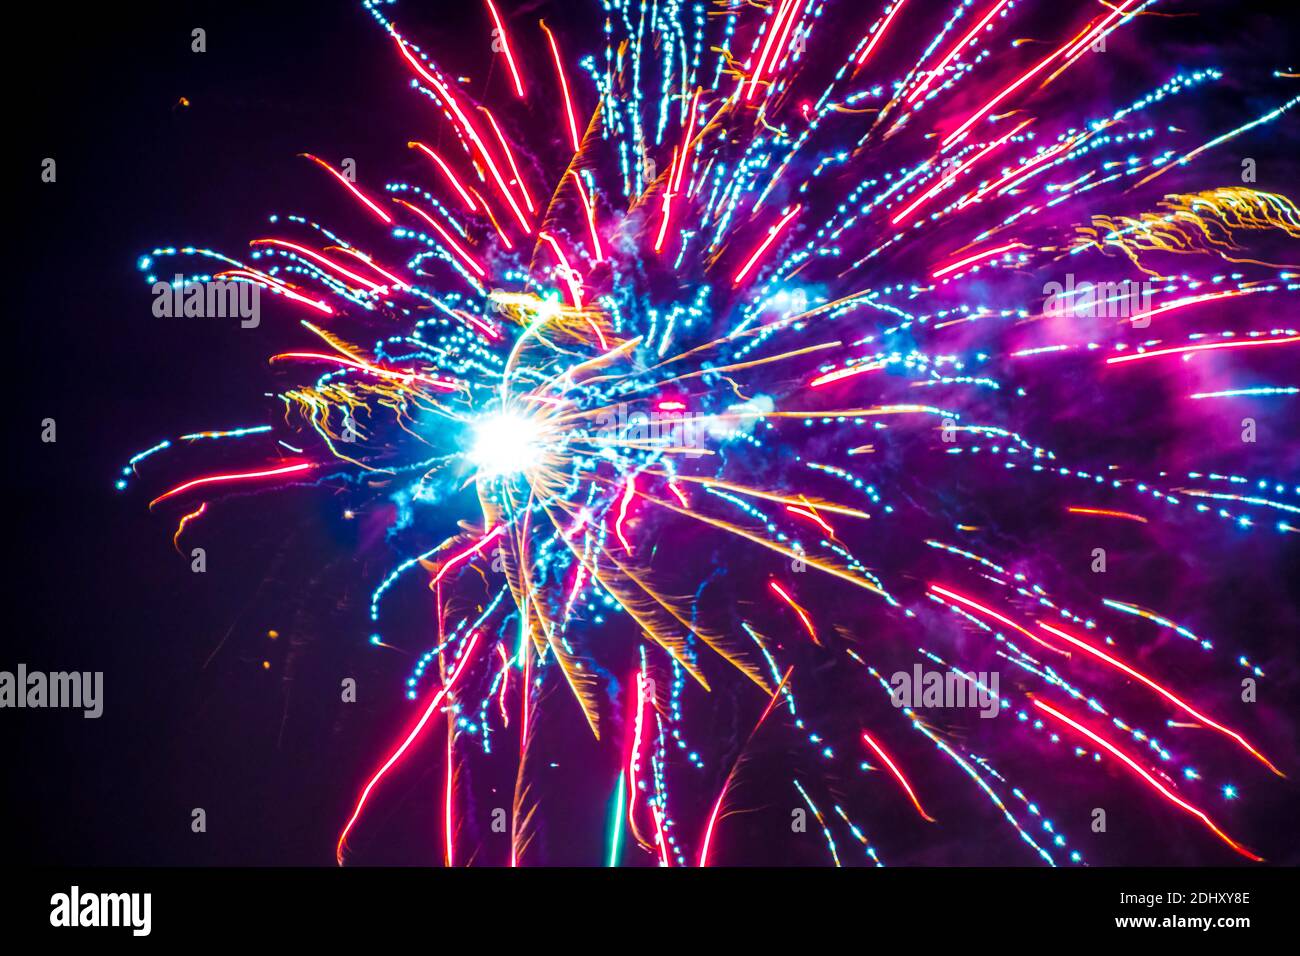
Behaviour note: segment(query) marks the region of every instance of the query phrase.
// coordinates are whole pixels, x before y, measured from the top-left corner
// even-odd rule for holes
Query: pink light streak
[[[1231,739],[1278,776],[1285,777],[1284,773],[1265,757],[1240,734],[1216,722],[1193,707],[1162,685],[1115,657],[1078,637],[1040,620],[1036,622],[1039,627],[1143,683],[1197,720]]]
[[[514,178],[513,182],[518,186],[520,194],[530,214],[535,214],[536,210],[533,200],[516,163],[513,151],[504,135],[491,111],[485,107],[479,107],[488,119],[503,153],[507,160]]]
[[[392,224],[392,218],[343,175],[336,170],[332,166],[313,154],[305,153],[301,155],[318,165],[329,173],[358,199],[373,211],[378,218],[388,224]]]
[[[1109,741],[1038,698],[1033,698],[1034,705],[1098,745],[1122,762],[1165,799],[1197,818],[1210,830],[1236,852],[1255,862],[1264,862],[1262,858],[1229,837],[1201,810],[1180,798],[1132,758]]]
[[[324,266],[330,270],[363,285],[371,291],[376,291],[381,288],[380,284],[364,277],[331,260],[317,252],[293,242],[276,238],[253,239],[249,246],[273,246],[289,250]]]
[[[1043,640],[1033,633],[1001,614],[969,598],[933,583],[930,583],[930,590],[974,609],[984,616],[991,618],[1015,630],[1029,639],[1053,652],[1069,656],[1068,652],[1062,650]]]
[[[278,468],[246,472],[218,474],[194,479],[177,486],[159,496],[149,503],[149,507],[153,508],[158,503],[181,494],[193,488],[216,484],[245,481],[307,471],[317,466],[313,462],[301,462]]]
[[[739,285],[754,267],[765,251],[769,248],[789,222],[801,211],[802,205],[798,204],[781,218],[774,226],[770,227],[767,236],[750,257],[740,271],[733,279],[733,285]]]
[[[899,0],[885,18],[880,27],[872,36],[871,40],[856,62],[855,67],[860,68],[867,60],[888,29],[894,18],[901,10],[907,0]]]
[[[477,643],[479,635],[474,632],[451,675],[441,688],[436,692],[416,724],[403,741],[374,774],[361,792],[354,810],[340,834],[336,848],[336,861],[341,867],[346,842],[372,791],[379,782],[413,744],[444,699],[448,695],[463,672]]]
[[[423,143],[416,141],[412,141],[408,143],[408,148],[414,148],[423,152],[432,159],[442,172],[455,191],[459,194],[466,206],[468,211],[476,212],[478,207],[474,200],[446,161],[435,151]]]
[[[835,533],[832,527],[823,519],[813,511],[808,509],[792,505],[787,505],[786,510],[791,513],[808,519],[823,529],[829,536],[834,537]]]
[[[227,270],[218,274],[217,278],[233,278],[252,282],[262,286],[274,293],[309,306],[327,315],[335,315],[334,310],[325,302],[313,299],[298,292],[292,287],[276,278],[251,268]]]
[[[698,863],[698,867],[707,867],[710,847],[715,827],[728,790],[740,766],[744,751],[773,710],[780,699],[793,670],[792,665],[786,672],[777,688],[772,694],[767,705],[750,733],[745,745],[737,756],[725,780],[712,809],[702,842]]]
[[[493,0],[485,0],[499,36],[502,42],[502,49],[511,73],[517,96],[521,99],[525,98],[525,89],[515,61],[506,29]]]
[[[961,267],[976,263],[1012,250],[1023,247],[1019,242],[1011,242],[995,248],[982,251],[939,269],[932,273],[932,278],[938,278]]]
[[[790,13],[797,0],[781,0],[781,5],[778,9],[770,30],[767,33],[755,71],[750,80],[749,88],[745,95],[746,102],[752,99],[765,68],[769,54],[773,49],[777,34],[788,12]]]
[[[439,95],[448,105],[458,120],[464,132],[478,149],[498,187],[525,233],[531,233],[531,228],[525,215],[519,207],[510,191],[506,182],[476,127],[461,107],[458,101],[444,83],[426,69],[410,50],[406,42],[399,36],[395,36],[401,55],[425,81],[432,85]]]
[[[539,232],[539,237],[550,246],[559,262],[561,276],[567,284],[573,304],[575,308],[582,308],[582,281],[580,276],[570,264],[568,259],[558,241],[548,232]],[[606,347],[602,337],[602,348]]]
[[[911,785],[896,764],[879,744],[864,730],[861,735],[863,740],[877,755],[885,764],[891,773],[902,787],[920,816],[929,823],[937,822],[922,807]]]
[[[542,29],[547,35],[555,67],[560,81],[563,99],[572,146],[576,154],[580,149],[581,143],[575,116],[574,108],[561,54],[556,40],[551,30],[545,25],[544,21],[539,21]]]
[[[431,582],[431,587],[436,586],[451,569],[466,560],[481,553],[485,548],[505,531],[507,525],[498,525],[487,533],[474,545],[465,549],[442,563],[438,571]]]
[[[796,602],[790,594],[775,580],[771,580],[768,587],[781,598],[798,616],[813,642],[818,645],[822,643],[819,638],[810,617],[804,608]]]
[[[1074,50],[1092,41],[1106,26],[1112,19],[1123,14],[1136,0],[1123,0],[1098,26],[1086,32],[1083,38],[1077,41],[1072,39],[1051,53],[988,101],[943,140],[942,146],[946,148],[954,142],[964,136],[971,126],[989,113],[1003,100],[1030,80],[1063,54],[1068,57]]]
[[[846,368],[832,371],[819,376],[808,383],[811,388],[818,388],[826,385],[869,372],[880,370],[885,366],[875,363],[866,363]]]
[[[404,200],[396,200],[403,206],[416,214],[435,230],[443,241],[463,263],[481,278],[486,278],[487,273],[483,266],[474,259],[434,217],[418,207]]]
[[[1226,299],[1248,294],[1247,290],[1230,290],[1183,298],[1131,316],[1127,321],[1135,324],[1140,321],[1147,320],[1156,316],[1205,302]]]
[[[635,477],[633,474],[627,481],[620,503],[619,511],[615,526],[615,534],[629,553],[633,550],[624,533],[624,524],[628,516],[628,509],[636,492],[635,485]]]
[[[597,262],[604,261],[604,254],[597,229],[593,204],[578,172],[574,170],[571,175],[584,210],[586,220],[592,244],[594,256]]]
[[[1300,335],[1276,338],[1248,340],[1169,348],[1114,357],[1107,359],[1106,364],[1118,364],[1175,354],[1186,354],[1223,349],[1266,346],[1291,343],[1300,341]]]

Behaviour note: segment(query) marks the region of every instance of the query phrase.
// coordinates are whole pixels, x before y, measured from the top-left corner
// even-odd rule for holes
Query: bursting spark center
[[[476,466],[480,478],[504,477],[525,471],[537,464],[541,453],[541,429],[536,421],[525,416],[510,412],[499,412],[482,417],[473,425],[473,443],[469,453],[469,461]]]

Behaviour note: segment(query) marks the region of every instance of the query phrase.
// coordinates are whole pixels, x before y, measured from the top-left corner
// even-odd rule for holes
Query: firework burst
[[[278,215],[243,259],[196,247],[156,248],[140,263],[152,283],[171,258],[204,263],[181,284],[248,283],[301,331],[302,346],[270,357],[286,378],[274,423],[184,435],[135,455],[118,484],[123,490],[174,445],[226,445],[239,463],[159,488],[149,507],[176,515],[176,548],[232,494],[326,483],[353,503],[396,502],[393,541],[426,541],[372,585],[375,653],[414,650],[410,725],[362,782],[336,846],[343,863],[389,781],[413,755],[437,753],[446,771],[437,801],[446,864],[562,861],[560,834],[585,826],[606,848],[586,863],[704,865],[741,860],[756,839],[802,861],[808,844],[834,863],[981,862],[1072,864],[1127,857],[1101,837],[1094,808],[1121,807],[1185,849],[1152,859],[1260,859],[1235,780],[1282,788],[1289,732],[1255,696],[1268,681],[1260,643],[1208,610],[1207,573],[1180,556],[1244,550],[1275,563],[1296,531],[1295,434],[1275,434],[1266,454],[1251,434],[1211,437],[1201,413],[1217,402],[1287,402],[1297,383],[1280,380],[1300,336],[1281,316],[1293,293],[1300,213],[1285,195],[1255,187],[1254,158],[1234,183],[1204,164],[1244,139],[1260,159],[1296,98],[1293,75],[1269,67],[1250,112],[1208,129],[1196,103],[1228,79],[1212,62],[1176,70],[1104,106],[1095,88],[1131,32],[1158,43],[1156,0],[1041,8],[1028,0],[724,3],[606,0],[581,17],[528,14],[485,0],[481,26],[501,72],[486,91],[438,66],[437,45],[399,30],[398,7],[366,0],[438,133],[406,145],[421,165],[409,183],[360,181],[345,164],[307,154],[307,173],[355,203],[357,240],[302,215]],[[429,620],[389,622],[382,612],[394,590],[424,585],[430,590]],[[458,507],[461,529],[441,541],[427,538]],[[766,833],[737,810],[778,812]]]

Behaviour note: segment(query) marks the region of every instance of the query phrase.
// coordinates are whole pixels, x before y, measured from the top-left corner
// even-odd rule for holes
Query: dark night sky
[[[171,549],[170,516],[148,516],[141,495],[115,496],[111,482],[127,456],[167,435],[264,420],[265,356],[278,340],[269,320],[254,333],[220,321],[155,319],[135,258],[160,243],[196,244],[237,251],[271,210],[322,211],[302,150],[353,158],[376,175],[395,156],[407,163],[405,144],[414,123],[432,124],[404,85],[381,34],[356,3],[114,3],[13,31],[9,41],[38,54],[17,88],[9,154],[20,214],[10,233],[22,243],[12,261],[20,297],[12,310],[16,353],[23,356],[7,495],[14,549],[7,604],[18,617],[6,636],[6,666],[105,671],[105,716],[93,722],[71,712],[6,712],[5,735],[13,735],[5,798],[11,803],[18,856],[46,863],[327,863],[352,785],[339,786],[342,771],[351,782],[359,768],[336,758],[375,721],[393,721],[391,678],[361,644],[363,597],[338,565],[321,574],[318,567],[294,567],[285,555],[312,553],[322,568],[353,550],[328,493],[303,498],[303,513],[287,522],[259,522],[259,504],[250,501],[229,535],[217,531],[206,541],[210,571],[198,576]],[[337,632],[302,658],[299,649],[272,645],[265,632]],[[339,675],[354,675],[361,681],[361,702],[342,714],[336,702]],[[295,596],[311,587],[338,596],[326,611],[302,609]],[[207,839],[189,832],[190,808],[204,806],[210,818]],[[58,442],[47,446],[34,440],[40,419],[57,420]],[[208,52],[190,52],[191,29],[206,29]],[[40,162],[56,159],[57,182],[38,181]]]

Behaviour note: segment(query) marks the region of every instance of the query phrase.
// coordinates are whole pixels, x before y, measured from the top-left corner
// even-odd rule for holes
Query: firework
[[[772,853],[807,860],[806,832],[833,863],[1128,861],[1094,808],[1122,808],[1187,849],[1142,860],[1261,858],[1242,791],[1284,787],[1287,732],[1256,697],[1268,682],[1258,636],[1232,625],[1169,555],[1251,553],[1278,562],[1296,530],[1295,433],[1277,428],[1265,453],[1254,438],[1259,404],[1288,402],[1298,332],[1280,317],[1296,290],[1300,210],[1284,195],[1257,187],[1231,149],[1247,141],[1258,158],[1282,153],[1280,123],[1300,101],[1286,66],[1232,79],[1212,61],[1176,69],[1145,55],[1122,99],[1101,101],[1095,79],[1137,59],[1126,38],[1160,49],[1156,0],[1072,4],[1046,15],[1028,0],[723,3],[603,0],[581,16],[537,15],[485,0],[479,29],[499,79],[486,87],[439,66],[438,43],[399,28],[399,6],[363,2],[438,132],[410,142],[411,181],[358,181],[343,165],[309,154],[303,171],[356,206],[347,228],[280,213],[243,259],[199,247],[155,248],[140,263],[152,284],[164,259],[198,264],[178,284],[246,282],[268,296],[277,321],[299,321],[303,348],[274,354],[278,406],[266,423],[182,435],[131,457],[117,485],[123,490],[183,446],[227,447],[233,463],[166,484],[149,507],[175,515],[175,547],[220,513],[224,496],[326,483],[356,510],[396,502],[393,544],[416,543],[370,586],[373,653],[412,652],[409,725],[362,778],[336,848],[340,864],[360,845],[369,810],[410,760],[438,759],[444,786],[436,798],[446,865],[574,862],[557,850],[566,807],[590,806],[591,864],[715,865],[742,860],[756,835],[739,810],[779,809]],[[1260,88],[1229,124],[1208,125],[1199,100],[1247,79]],[[385,617],[394,589],[429,589],[427,621]],[[1208,437],[1205,412],[1244,401],[1240,435]]]

